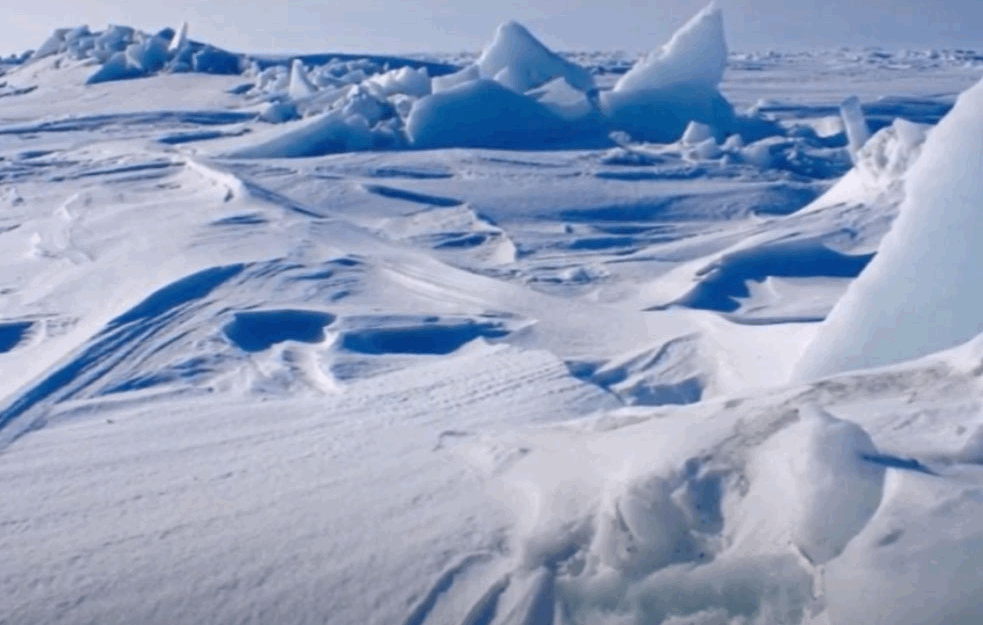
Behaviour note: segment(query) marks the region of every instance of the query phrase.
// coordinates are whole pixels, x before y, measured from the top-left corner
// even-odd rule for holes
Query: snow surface
[[[975,52],[850,52],[733,54],[722,82],[717,61],[696,68],[691,50],[719,51],[719,15],[710,7],[634,74],[664,77],[671,60],[703,77],[687,88],[623,89],[626,105],[670,119],[678,131],[648,140],[610,125],[603,105],[633,60],[614,53],[553,54],[520,37],[524,52],[489,77],[477,71],[477,56],[421,59],[327,55],[264,57],[223,53],[185,38],[161,70],[136,80],[89,82],[110,60],[77,55],[100,47],[153,67],[181,32],[148,36],[126,28],[59,30],[44,57],[16,57],[0,70],[0,477],[10,495],[0,499],[0,623],[275,623],[533,625],[907,625],[980,623],[983,474],[983,343],[976,285],[979,194],[979,86],[949,112],[958,93],[981,80]],[[853,348],[834,334],[851,301],[903,275],[906,260],[924,270],[890,341],[913,351],[792,381],[795,365],[819,347]],[[855,94],[872,135],[853,160],[838,105]],[[571,82],[558,58],[588,69],[600,95]],[[957,315],[925,332],[915,322],[942,309]],[[686,103],[695,116],[666,112],[658,100]],[[290,95],[293,67],[303,71],[303,94]],[[195,73],[232,60],[232,74]],[[519,93],[516,78],[541,84]],[[958,257],[968,266],[936,271]]]

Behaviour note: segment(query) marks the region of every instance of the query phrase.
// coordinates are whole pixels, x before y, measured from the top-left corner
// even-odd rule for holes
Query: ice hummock
[[[563,78],[571,87],[584,92],[595,90],[594,79],[587,70],[566,60],[547,48],[522,25],[512,20],[500,25],[491,44],[485,48],[475,64],[480,77],[493,79],[518,93],[523,93],[557,78]]]
[[[664,46],[648,55],[637,63],[616,83],[614,92],[649,91],[685,85],[705,89],[716,89],[723,77],[727,62],[728,50],[724,33],[722,10],[713,1],[678,30]]]
[[[983,292],[979,287],[979,270],[983,265],[983,222],[980,211],[983,201],[983,184],[979,178],[983,168],[983,80],[960,97],[955,107],[930,133],[906,179],[906,197],[897,220],[883,241],[876,257],[852,285],[828,317],[798,365],[797,376],[801,379],[812,379],[846,371],[881,366],[923,356],[965,342],[983,332]]]
[[[304,99],[316,93],[317,87],[312,83],[308,77],[302,61],[299,59],[294,59],[291,66],[288,90],[290,97],[296,100]]]
[[[667,143],[679,139],[689,123],[695,121],[713,128],[716,138],[722,140],[736,129],[736,117],[733,108],[717,89],[727,64],[727,47],[724,34],[722,13],[715,3],[711,3],[676,32],[664,46],[641,60],[617,82],[612,91],[603,93],[601,99],[602,107],[613,128],[625,131],[637,139]]]

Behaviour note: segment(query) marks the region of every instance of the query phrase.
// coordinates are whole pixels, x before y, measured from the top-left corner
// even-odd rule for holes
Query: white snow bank
[[[813,564],[825,563],[839,555],[854,536],[863,529],[875,512],[881,500],[885,468],[866,459],[877,456],[877,451],[869,435],[857,424],[837,419],[818,407],[808,405],[799,409],[800,421],[780,432],[766,445],[751,471],[751,481],[755,485],[749,497],[760,497],[765,508],[781,500],[783,509],[783,523],[791,529],[791,541]]]
[[[906,178],[906,194],[897,221],[882,243],[878,255],[852,285],[824,323],[798,365],[796,375],[800,379],[810,379],[845,371],[884,365],[922,356],[967,341],[983,331],[983,292],[979,287],[979,271],[983,264],[983,178],[983,80],[960,97],[954,109],[929,134],[918,159]]]
[[[533,99],[516,93],[491,80],[480,80],[461,85],[417,101],[411,111],[406,124],[406,131],[413,146],[419,148],[464,147],[507,148],[521,146],[541,146],[564,140],[570,133],[570,126]]]
[[[863,623],[867,625],[922,625],[926,623],[944,623],[948,625],[977,625],[981,620],[979,555],[983,549],[983,532],[978,521],[983,515],[983,497],[978,485],[912,472],[893,471],[888,474],[884,504],[873,520],[839,557],[827,565],[825,577],[828,616],[832,624]]]
[[[722,13],[715,3],[711,3],[676,32],[660,50],[653,52],[639,62],[617,82],[614,88],[616,92],[655,90],[684,85],[701,87],[705,89],[716,89],[722,79],[726,67],[728,51],[724,34]]]

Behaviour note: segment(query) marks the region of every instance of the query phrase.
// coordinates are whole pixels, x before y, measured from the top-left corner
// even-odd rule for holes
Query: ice
[[[295,100],[302,100],[311,96],[317,92],[317,88],[313,85],[308,77],[302,61],[298,59],[294,59],[291,65],[290,75],[288,89],[288,93],[291,98]]]
[[[567,80],[561,77],[555,79],[536,89],[530,91],[527,95],[531,96],[557,116],[569,121],[583,121],[587,118],[598,113],[595,99],[588,94],[571,87]]]
[[[366,118],[356,115],[347,116],[340,111],[331,111],[294,124],[289,125],[277,130],[273,136],[233,153],[238,158],[294,158],[368,149],[372,144],[372,135]]]
[[[850,154],[855,158],[859,152],[870,138],[870,132],[861,105],[860,100],[854,96],[843,101],[840,106],[840,113],[849,143]]]
[[[425,67],[416,69],[408,67],[404,67],[371,77],[363,83],[366,89],[378,97],[387,97],[399,94],[415,97],[425,97],[431,93],[431,80]]]
[[[713,139],[713,130],[710,126],[693,121],[689,123],[681,139],[681,142],[688,145],[696,145],[709,139]]]
[[[839,372],[893,363],[921,356],[964,342],[983,332],[983,296],[976,285],[976,268],[982,264],[983,230],[978,214],[983,195],[979,173],[983,168],[983,81],[960,96],[954,109],[929,134],[905,181],[906,198],[900,209],[900,215],[880,247],[878,255],[837,304],[796,369],[799,379],[810,379]],[[903,130],[901,136],[910,141],[910,132]]]
[[[587,71],[555,54],[534,37],[525,27],[515,22],[507,22],[500,25],[496,31],[494,39],[485,49],[475,63],[480,77],[493,80],[521,94],[557,78],[562,78],[572,87],[580,91],[589,92],[595,89],[593,78]]]
[[[670,88],[698,87],[702,90],[717,89],[726,69],[728,52],[724,34],[722,11],[712,2],[682,26],[660,50],[654,51],[640,61],[615,84],[614,91],[619,92],[655,91]]]
[[[602,107],[612,126],[618,130],[627,131],[634,139],[667,143],[679,139],[691,121],[710,126],[718,140],[722,140],[738,127],[733,108],[717,89],[726,67],[727,49],[723,31],[722,12],[712,3],[686,23],[661,49],[642,59],[614,85],[613,90],[601,94]]]
[[[168,48],[168,52],[173,55],[177,53],[180,49],[186,45],[188,40],[188,22],[183,22],[177,33],[172,36]]]
[[[407,135],[415,148],[461,147],[512,148],[555,144],[567,138],[569,130],[565,122],[551,113],[548,109],[531,98],[518,94],[494,81],[481,79],[436,93],[415,103],[406,122]]]

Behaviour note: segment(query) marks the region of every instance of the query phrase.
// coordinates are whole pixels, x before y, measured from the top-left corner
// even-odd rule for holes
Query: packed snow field
[[[710,6],[641,60],[620,53],[555,54],[518,23],[502,24],[480,55],[405,58],[343,55],[255,56],[231,53],[191,39],[187,27],[150,34],[123,27],[59,29],[37,51],[0,61],[0,484],[0,624],[223,623],[450,625],[977,625],[983,618],[983,300],[978,283],[983,261],[983,56],[968,50],[728,54],[720,11]]]

